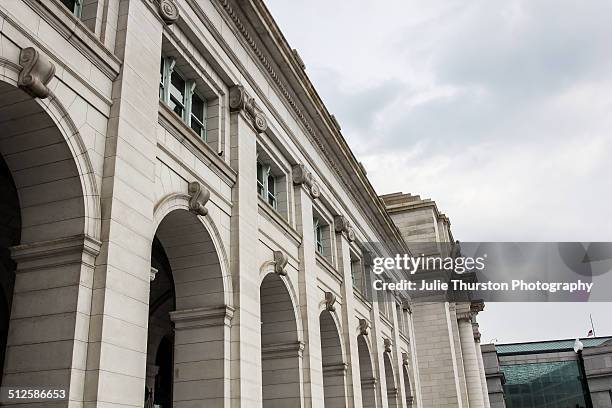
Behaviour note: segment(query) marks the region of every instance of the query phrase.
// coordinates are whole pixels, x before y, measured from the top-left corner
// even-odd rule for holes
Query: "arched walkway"
[[[301,378],[301,361],[302,345],[299,341],[294,306],[288,291],[282,279],[276,273],[270,273],[263,279],[260,289],[261,329],[263,408],[299,408],[301,404],[300,390]]]
[[[81,140],[70,118],[53,95],[43,102],[27,94],[10,83],[0,81],[0,279],[2,287],[0,298],[0,358],[4,360],[1,386],[39,387],[43,384],[50,384],[59,389],[66,389],[74,399],[82,395],[82,382],[78,373],[85,370],[93,279],[93,264],[99,249],[99,203],[92,170]],[[2,69],[13,69],[7,65]]]
[[[385,375],[387,392],[388,408],[397,408],[399,405],[397,400],[398,392],[397,385],[396,385],[394,372],[389,352],[384,352],[384,363]]]
[[[403,379],[406,398],[406,402],[407,408],[412,408],[413,404],[413,399],[411,387],[410,382],[408,369],[406,365],[404,365],[403,368]]]
[[[325,309],[320,315],[320,324],[322,363],[324,388],[324,400],[325,408],[331,408],[346,407],[345,379],[346,369],[346,365],[344,361],[342,347],[338,328],[331,313]]]
[[[147,389],[144,396],[163,408],[187,403],[196,406],[223,407],[229,391],[228,383],[226,379],[229,374],[229,325],[233,310],[225,305],[224,279],[218,253],[208,231],[196,215],[184,209],[175,209],[166,214],[158,226],[152,246],[151,263],[153,279],[150,292],[147,367]]]
[[[363,408],[376,408],[376,381],[373,370],[373,366],[371,358],[370,350],[364,335],[359,335],[357,340],[358,348],[361,386],[362,402]]]

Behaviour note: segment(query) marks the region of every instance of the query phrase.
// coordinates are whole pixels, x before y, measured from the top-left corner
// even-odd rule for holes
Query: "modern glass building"
[[[581,339],[585,351],[578,353],[574,351],[574,340],[561,340],[495,345],[500,371],[504,376],[503,391],[506,408],[583,408],[605,406],[593,398],[595,391],[596,397],[600,397],[599,392],[600,385],[594,386],[592,382],[592,367],[598,366],[600,362],[608,358],[594,351],[609,347],[611,337]],[[604,373],[599,371],[598,378]]]

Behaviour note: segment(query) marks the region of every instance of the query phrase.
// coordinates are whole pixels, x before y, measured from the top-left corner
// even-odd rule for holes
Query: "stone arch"
[[[409,374],[407,365],[403,365],[402,371],[403,373],[403,379],[405,394],[405,396],[407,408],[412,408],[414,398],[413,398],[411,386]]]
[[[261,334],[262,388],[263,408],[281,407],[296,408],[301,406],[301,363],[303,344],[299,337],[296,309],[285,279],[274,273],[268,273],[261,282],[260,290]]]
[[[204,232],[200,230],[209,248],[211,244],[216,254],[218,268],[214,266],[216,276],[220,276],[223,290],[223,305],[233,307],[232,284],[229,265],[229,258],[218,229],[209,216],[197,216],[189,211],[189,195],[177,193],[167,195],[158,202],[154,209],[154,224],[156,232],[168,215],[176,211],[183,211],[188,213],[194,221],[192,228],[196,228],[194,224],[199,224],[204,228]],[[207,269],[213,269],[212,265],[211,267]]]
[[[320,323],[321,349],[324,392],[324,403],[326,408],[347,407],[346,394],[346,382],[345,380],[347,365],[344,360],[344,356],[340,333],[335,314],[327,310],[321,312],[319,319]]]
[[[386,386],[386,392],[388,403],[388,408],[396,408],[400,406],[397,400],[398,392],[398,388],[395,379],[395,375],[391,358],[391,353],[387,352],[383,352]]]
[[[360,373],[360,378],[362,394],[362,408],[376,408],[376,380],[374,372],[374,368],[371,356],[370,348],[366,336],[360,334],[357,339]]]
[[[77,328],[89,326],[93,269],[100,246],[100,204],[95,175],[84,143],[70,115],[52,91],[46,99],[35,98],[18,88],[16,79],[21,68],[17,64],[0,57],[0,109],[0,159],[3,174],[0,189],[0,206],[5,209],[15,203],[13,217],[19,221],[17,239],[0,240],[3,273],[13,273],[14,287],[3,282],[4,300],[9,302],[10,318],[2,381],[3,386],[17,385],[24,387],[52,383],[74,395],[82,395],[82,382],[74,374],[74,367],[82,367],[81,355],[87,351],[87,337],[83,338]],[[3,216],[1,231],[9,227]]]
[[[187,403],[213,407],[221,406],[224,399],[229,397],[225,379],[229,376],[230,337],[229,332],[233,309],[228,303],[229,276],[224,271],[224,256],[219,253],[220,243],[217,234],[210,234],[212,223],[188,210],[188,196],[174,195],[160,203],[155,209],[154,218],[157,228],[153,239],[151,259],[152,279],[149,303],[149,322],[147,364],[147,394],[152,393],[153,403],[162,403],[154,393],[160,393],[166,401],[170,394],[173,406]],[[158,387],[162,374],[161,367],[167,364],[172,361],[172,389],[162,389]],[[172,341],[172,353],[166,353],[163,361],[157,351],[161,341]]]
[[[34,98],[19,88],[16,79],[21,68],[12,62],[0,57],[0,65],[7,70],[0,75],[0,120],[3,124],[2,141],[0,149],[12,173],[18,190],[22,208],[29,208],[23,215],[24,232],[21,244],[75,235],[83,235],[98,240],[100,236],[101,213],[99,192],[95,173],[85,144],[71,116],[57,96],[50,89],[49,96],[45,99]],[[52,214],[41,213],[40,209],[45,203],[48,208],[50,203],[54,203],[56,211]],[[54,200],[47,203],[40,202],[40,197],[48,197]],[[37,180],[41,184],[32,184],[32,180]],[[63,218],[69,213],[72,218]],[[43,183],[48,190],[43,190]]]

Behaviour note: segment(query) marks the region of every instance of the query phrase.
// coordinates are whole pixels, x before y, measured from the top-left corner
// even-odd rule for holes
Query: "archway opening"
[[[197,216],[186,210],[180,209],[171,211],[163,218],[154,236],[151,255],[151,284],[150,288],[147,369],[145,399],[149,405],[164,408],[182,404],[193,404],[210,407],[222,407],[228,389],[226,382],[229,357],[229,321],[228,310],[225,304],[224,279],[218,254],[209,232]]]
[[[0,290],[0,385],[3,377],[4,364],[8,333],[13,292],[15,280],[15,273],[16,263],[11,259],[10,247],[19,244],[20,238],[21,222],[19,202],[17,191],[10,172],[2,156],[0,156]]]
[[[406,397],[406,402],[407,408],[412,408],[413,404],[413,399],[408,369],[406,365],[404,365],[403,368],[403,378],[404,386]]]
[[[357,339],[359,359],[360,374],[362,401],[362,406],[365,408],[376,408],[376,393],[375,388],[376,380],[374,375],[372,362],[369,348],[364,335],[359,335]]]
[[[390,353],[386,352],[384,354],[384,364],[387,393],[387,397],[388,403],[389,408],[397,408],[398,406],[397,395],[398,397],[398,390],[395,382],[395,378],[392,364],[390,356]]]
[[[86,254],[83,249],[87,234],[95,229],[95,215],[90,205],[95,201],[95,189],[86,181],[93,171],[87,165],[87,155],[79,144],[80,136],[63,130],[70,122],[70,116],[59,116],[57,112],[58,101],[39,101],[11,84],[0,81],[0,324],[0,372],[2,385],[24,387],[51,384],[75,393],[80,385],[72,370],[83,365],[75,348],[83,346],[74,327],[88,327],[91,305],[79,299],[91,297],[91,283],[88,279],[93,273],[93,260],[88,258],[94,251],[95,240],[88,241],[91,251]],[[86,221],[86,207],[92,217]],[[92,189],[85,194],[86,184]]]
[[[300,397],[302,345],[299,341],[294,306],[289,293],[282,279],[276,273],[270,273],[263,279],[260,290],[261,332],[262,379],[263,408],[274,408],[278,407],[297,408],[301,406]]]
[[[347,366],[344,361],[340,337],[338,328],[331,313],[325,309],[320,315],[320,329],[321,341],[322,363],[324,390],[324,403],[326,408],[331,408],[346,407],[345,378]]]

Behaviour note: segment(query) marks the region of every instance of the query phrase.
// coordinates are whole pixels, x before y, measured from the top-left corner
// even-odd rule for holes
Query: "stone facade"
[[[478,313],[483,310],[484,305],[478,301],[457,303],[436,300],[432,301],[422,299],[414,301],[412,306],[415,335],[414,341],[418,358],[418,373],[420,380],[423,406],[440,407],[490,407],[484,366],[480,347],[480,335],[476,318]],[[388,211],[414,255],[447,257],[454,255],[458,248],[451,231],[449,218],[438,210],[436,203],[429,199],[423,199],[417,195],[395,193],[381,196]]]
[[[103,408],[120,407],[409,407],[468,406],[468,393],[476,391],[478,362],[472,335],[473,311],[447,304],[411,311],[408,298],[398,293],[382,302],[369,300],[366,279],[371,257],[408,252],[405,237],[394,223],[344,141],[337,121],[328,113],[308,79],[298,53],[289,47],[263,3],[222,0],[1,0],[0,7],[0,152],[2,292],[2,387],[44,387],[68,391],[65,400],[27,402],[27,406]],[[449,364],[436,370],[426,368],[443,348]],[[440,349],[428,347],[421,339],[430,335],[439,337]],[[442,383],[444,405],[432,398]],[[457,324],[460,313],[469,313],[463,329]],[[426,332],[427,321],[434,322],[435,333]],[[369,247],[368,242],[385,242],[382,248]],[[469,407],[485,406],[482,397]],[[446,390],[456,386],[455,396]]]

